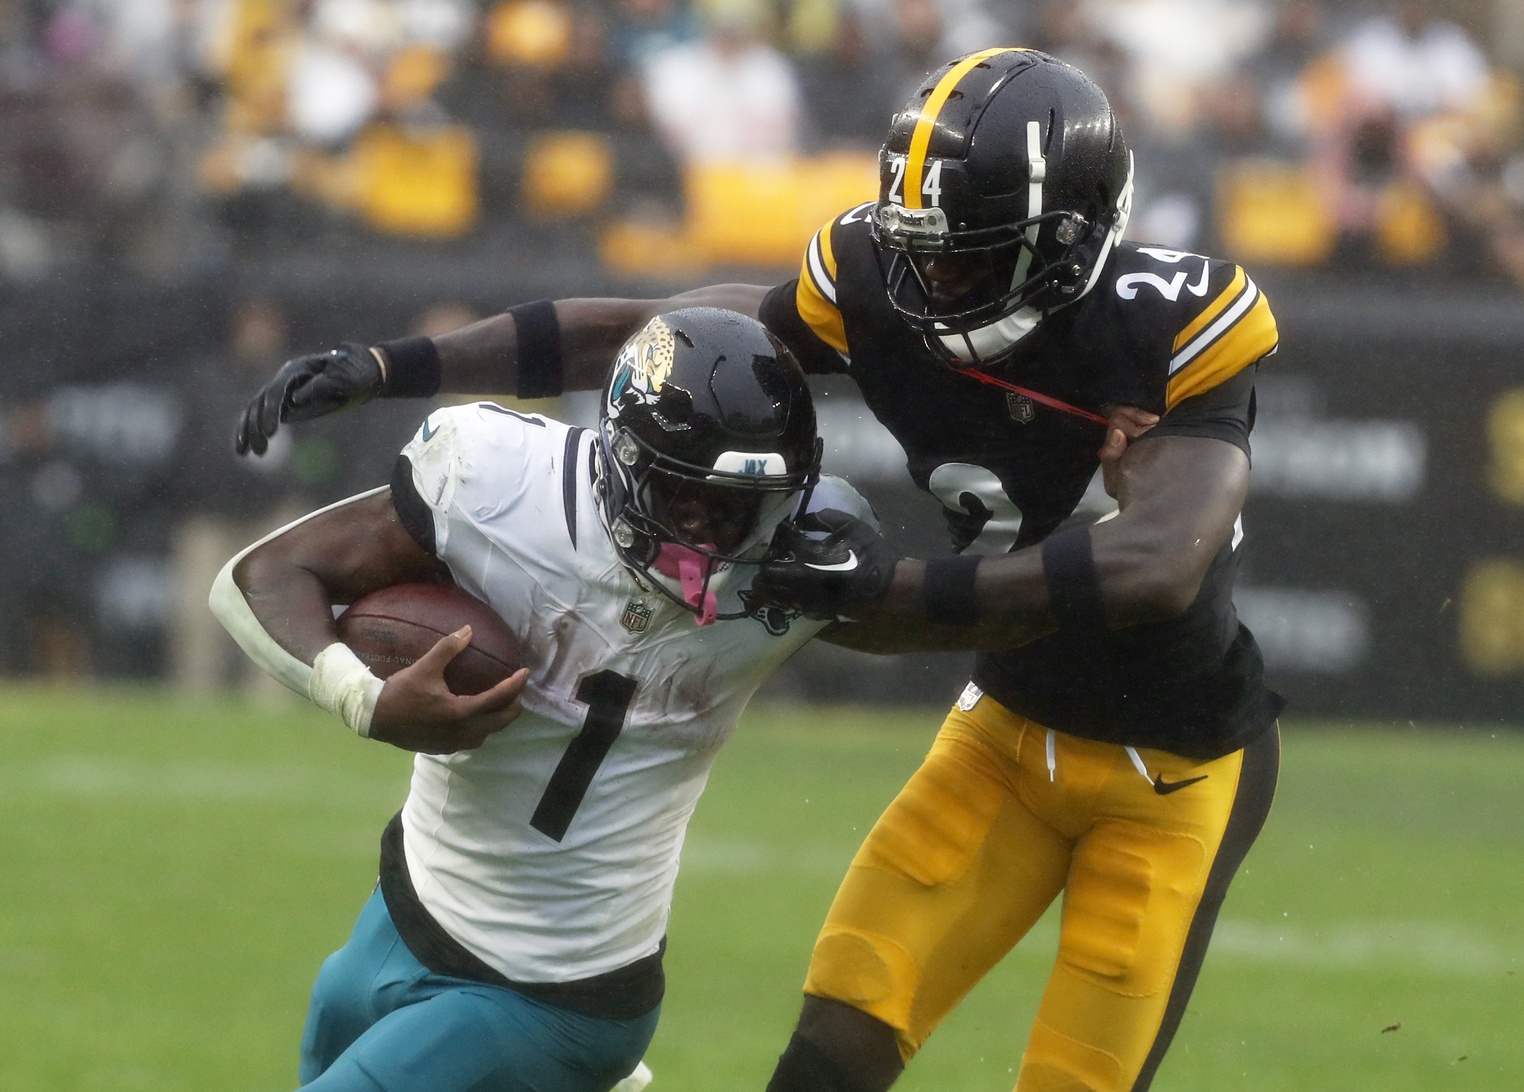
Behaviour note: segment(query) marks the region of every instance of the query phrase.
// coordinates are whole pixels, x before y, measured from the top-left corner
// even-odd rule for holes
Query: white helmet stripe
[[[1041,143],[1042,133],[1040,121],[1033,120],[1028,122],[1027,135],[1029,166],[1029,198],[1028,219],[1034,220],[1041,215],[1043,208],[1043,186],[1046,174],[1046,160],[1042,154]],[[1034,223],[1028,227],[1025,237],[1029,245],[1020,252],[1011,284],[1013,289],[1026,281],[1041,225]]]
[[[1134,179],[1134,162],[1132,153],[1129,148],[1127,177],[1117,202],[1117,217],[1103,244],[1084,289],[1075,298],[1082,298],[1090,292],[1099,278],[1112,248],[1122,239],[1130,217],[1133,197]]]

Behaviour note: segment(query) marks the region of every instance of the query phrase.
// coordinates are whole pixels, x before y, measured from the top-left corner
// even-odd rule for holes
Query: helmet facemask
[[[922,332],[932,353],[959,370],[1001,361],[1050,314],[1084,297],[1094,286],[1111,251],[1125,230],[1132,195],[1132,159],[1104,93],[1079,71],[1041,52],[996,48],[958,59],[931,75],[896,116],[880,157],[880,196],[871,221],[873,241],[889,299],[897,312]]]
[[[921,329],[934,354],[958,369],[1000,362],[1049,314],[1083,297],[1093,286],[1110,251],[1121,238],[1130,213],[1132,192],[1130,152],[1128,179],[1115,207],[1096,217],[1072,209],[1055,209],[982,229],[952,230],[941,208],[910,210],[891,202],[881,202],[872,218],[875,252],[891,303],[902,316]],[[966,284],[965,290],[949,295],[947,282]],[[944,274],[947,265],[954,265],[952,278]]]
[[[920,323],[932,323],[940,331],[962,334],[1024,309],[1044,314],[1070,301],[1081,286],[1096,228],[1077,212],[1055,211],[981,231],[933,233],[904,230],[905,209],[888,204],[879,209],[877,239],[887,287],[896,310]],[[953,279],[970,287],[950,297],[943,284],[928,271],[939,263],[963,265]]]

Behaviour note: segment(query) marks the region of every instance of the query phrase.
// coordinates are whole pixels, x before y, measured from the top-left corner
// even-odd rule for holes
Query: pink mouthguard
[[[710,559],[692,548],[669,542],[664,542],[653,565],[657,572],[679,581],[685,603],[694,610],[697,623],[702,626],[710,625],[717,619],[717,598],[714,592],[705,588],[704,584],[711,567]],[[714,545],[705,543],[700,547],[711,551],[717,549]]]

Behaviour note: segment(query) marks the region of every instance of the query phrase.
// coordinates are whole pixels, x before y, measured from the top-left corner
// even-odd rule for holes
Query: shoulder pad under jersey
[[[827,222],[811,239],[802,263],[795,303],[800,316],[821,340],[846,357],[849,351],[839,301],[839,279],[842,272],[838,262],[838,253],[844,243],[851,245],[853,234],[867,235],[874,202],[870,201],[855,207]]]
[[[1101,310],[1133,344],[1128,347],[1167,368],[1166,407],[1211,389],[1275,351],[1278,344],[1277,324],[1266,297],[1242,268],[1227,261],[1159,247],[1123,244],[1094,291],[1104,295]]]

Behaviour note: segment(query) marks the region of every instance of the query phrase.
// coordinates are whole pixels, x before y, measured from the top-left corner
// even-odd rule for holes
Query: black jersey
[[[890,306],[869,232],[870,202],[834,220],[813,237],[799,278],[771,291],[762,308],[762,320],[795,351],[808,371],[850,374],[873,412],[904,447],[913,481],[942,501],[956,548],[989,554],[1036,544],[1073,513],[1097,470],[1104,425],[1011,391],[991,387],[946,367]],[[997,372],[1012,383],[1101,417],[1115,404],[1139,407],[1161,415],[1161,421],[1138,442],[1164,435],[1209,436],[1249,449],[1256,364],[1276,349],[1278,331],[1267,301],[1241,268],[1229,262],[1153,247],[1123,244],[1113,250],[1089,294],[1045,319]],[[1012,651],[979,655],[973,681],[999,703],[1048,727],[1093,739],[1209,758],[1234,750],[1271,725],[1282,703],[1264,687],[1262,656],[1231,602],[1242,527],[1212,563],[1195,602],[1178,618],[1118,630],[1049,636]]]

